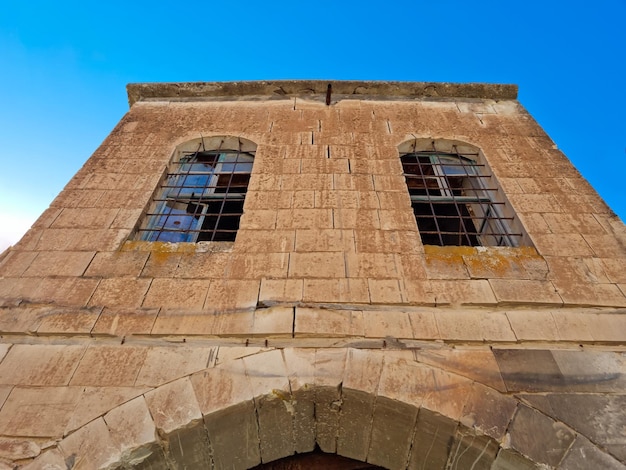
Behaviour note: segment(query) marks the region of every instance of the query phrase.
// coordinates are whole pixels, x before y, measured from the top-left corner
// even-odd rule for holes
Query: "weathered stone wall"
[[[314,97],[160,98],[138,101],[23,239],[0,257],[0,467],[32,463],[30,468],[102,468],[106,467],[179,468],[196,464],[221,468],[246,468],[315,448],[390,468],[443,468],[448,464],[476,468],[621,468],[626,460],[624,350],[626,327],[626,229],[515,99],[480,98],[370,97],[361,95],[334,97],[330,107]],[[532,247],[422,247],[402,173],[397,146],[412,138],[454,139],[479,147],[527,232]],[[179,143],[195,138],[222,135],[241,136],[259,145],[239,230],[235,243],[165,244],[129,240]],[[142,87],[136,89],[132,100],[142,99]]]

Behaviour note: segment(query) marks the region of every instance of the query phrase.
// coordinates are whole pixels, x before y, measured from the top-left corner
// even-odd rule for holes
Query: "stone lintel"
[[[329,83],[332,87],[331,98],[334,102],[339,95],[343,99],[359,99],[376,98],[380,99],[417,98],[471,98],[478,99],[513,100],[517,98],[518,85],[508,84],[465,83],[411,82],[385,81],[318,80],[272,80],[266,81],[218,82],[147,83],[132,83],[127,85],[128,100],[130,106],[137,102],[157,99],[174,100],[221,98],[261,97],[286,98],[306,96],[312,99],[325,100]]]

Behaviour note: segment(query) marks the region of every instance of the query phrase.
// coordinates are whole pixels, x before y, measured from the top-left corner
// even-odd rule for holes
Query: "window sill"
[[[231,252],[235,242],[206,242],[206,241],[194,243],[181,242],[177,243],[165,242],[156,242],[127,240],[121,247],[121,251],[161,252],[162,253],[193,253],[216,252]]]

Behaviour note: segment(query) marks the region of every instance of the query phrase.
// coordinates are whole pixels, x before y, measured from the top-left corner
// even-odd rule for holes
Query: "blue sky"
[[[275,79],[340,79],[518,83],[520,101],[624,221],[626,215],[626,0],[527,2],[407,1],[370,2],[365,1],[259,2],[236,0],[228,2],[94,1],[46,1],[2,0],[0,10],[0,251],[18,238],[47,206],[128,110],[125,87],[128,82],[175,81],[218,81]]]

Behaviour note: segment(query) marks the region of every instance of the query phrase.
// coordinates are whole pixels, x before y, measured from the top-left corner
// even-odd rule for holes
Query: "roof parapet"
[[[342,99],[358,99],[377,98],[390,99],[409,98],[413,99],[424,98],[465,98],[502,100],[503,99],[517,99],[518,85],[508,84],[417,82],[380,81],[315,80],[273,80],[267,81],[214,82],[148,83],[135,83],[126,85],[130,107],[137,101],[161,100],[200,100],[208,98],[240,98],[252,96],[278,98],[306,96],[312,98],[318,95],[321,100],[325,99],[329,84],[331,84],[333,95]]]

